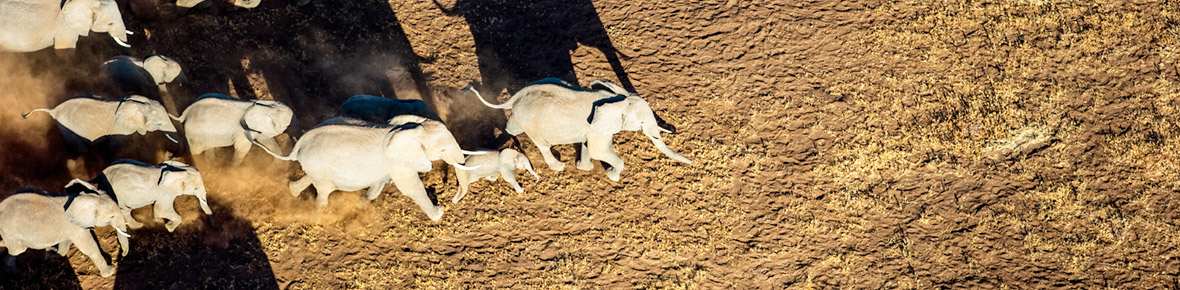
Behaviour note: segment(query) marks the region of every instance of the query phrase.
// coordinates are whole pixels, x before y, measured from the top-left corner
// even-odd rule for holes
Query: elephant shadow
[[[247,99],[271,98],[288,104],[298,117],[298,127],[308,129],[334,115],[338,106],[353,95],[364,94],[403,99],[420,99],[434,109],[434,98],[419,63],[431,61],[415,53],[400,22],[385,0],[359,0],[355,1],[314,1],[301,7],[286,1],[262,1],[259,7],[248,11],[243,9],[227,11],[219,1],[210,8],[190,10],[187,15],[148,15],[128,18],[129,27],[151,27],[151,38],[138,34],[132,36],[133,56],[142,56],[158,53],[170,56],[183,66],[190,85],[186,90],[195,93],[176,97],[178,106],[184,108],[203,93],[220,93]],[[149,12],[161,9],[138,9]]]
[[[208,202],[213,210],[217,226],[211,227],[199,216],[191,219],[186,217],[184,223],[172,233],[167,232],[160,223],[145,222],[145,227],[131,231],[131,252],[126,256],[120,258],[115,278],[114,289],[278,289],[278,285],[266,254],[249,221],[230,214],[231,210],[214,198],[210,198]],[[194,208],[177,208],[183,213],[197,213],[195,198],[183,198],[178,200],[177,206],[190,205]],[[142,222],[151,220],[137,217]]]
[[[580,45],[592,47],[601,51],[621,84],[626,90],[635,91],[629,77],[621,63],[620,56],[624,56],[614,46],[591,0],[542,0],[532,1],[510,0],[458,0],[449,8],[436,0],[432,0],[447,15],[464,17],[474,39],[483,86],[480,90],[486,96],[493,98],[504,89],[514,93],[528,84],[544,78],[555,77],[574,83],[578,82],[570,53]]]
[[[30,249],[18,257],[16,262],[19,273],[12,274],[6,273],[0,273],[0,289],[83,289],[77,275],[68,258],[59,256],[51,250],[34,250]],[[90,263],[87,259],[86,263]]]

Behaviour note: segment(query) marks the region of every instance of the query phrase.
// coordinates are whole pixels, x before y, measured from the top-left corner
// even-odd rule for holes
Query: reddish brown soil
[[[213,228],[201,221],[194,198],[177,201],[186,223],[170,234],[157,222],[135,231],[131,255],[119,258],[116,278],[101,278],[87,259],[73,250],[67,259],[28,253],[19,259],[25,274],[0,280],[4,289],[38,284],[53,288],[214,288],[218,289],[453,288],[1180,288],[1180,168],[1179,5],[1160,1],[1104,1],[1082,4],[1014,0],[909,2],[783,1],[448,1],[437,6],[429,1],[317,1],[303,7],[272,0],[253,10],[233,10],[224,2],[177,17],[169,5],[143,0],[124,3],[125,19],[136,34],[128,51],[101,37],[84,38],[75,58],[63,60],[48,52],[0,56],[0,90],[2,188],[6,194],[20,187],[57,188],[68,179],[56,131],[46,117],[22,120],[15,113],[56,103],[75,92],[92,89],[89,69],[112,55],[166,54],[183,63],[191,83],[171,94],[181,108],[201,93],[220,92],[247,98],[273,98],[293,105],[304,129],[328,117],[345,98],[358,93],[423,99],[435,107],[466,149],[494,138],[506,118],[457,90],[474,81],[486,95],[554,75],[583,83],[599,78],[631,84],[678,133],[665,135],[665,142],[696,162],[687,166],[660,155],[640,134],[623,132],[615,140],[627,166],[621,182],[609,182],[600,166],[587,173],[572,168],[573,146],[558,146],[570,170],[549,171],[526,137],[524,148],[544,178],[540,182],[522,178],[526,193],[515,193],[505,183],[479,182],[460,204],[448,203],[456,189],[453,175],[438,170],[424,175],[428,187],[448,208],[442,222],[430,222],[410,201],[391,188],[371,203],[356,193],[335,193],[326,209],[316,209],[308,193],[292,198],[285,186],[298,167],[254,151],[243,168],[230,169],[199,161],[221,226]],[[104,248],[114,254],[114,234],[99,228]],[[139,220],[151,221],[150,211],[140,210]]]

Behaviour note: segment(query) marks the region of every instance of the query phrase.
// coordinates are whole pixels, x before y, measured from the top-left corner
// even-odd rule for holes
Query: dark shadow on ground
[[[184,222],[172,233],[167,232],[162,223],[152,222],[150,209],[137,211],[135,217],[146,225],[142,228],[131,231],[131,252],[119,260],[114,289],[279,289],[268,259],[250,222],[235,216],[217,200],[212,198],[208,201],[216,217],[217,227],[210,227],[197,207],[197,199],[190,197],[177,198],[177,211],[184,216]]]
[[[269,92],[275,99],[288,104],[294,109],[301,128],[306,129],[332,116],[339,105],[352,95],[363,94],[404,99],[421,99],[433,108],[434,100],[419,65],[423,59],[415,54],[401,25],[386,1],[374,0],[343,1],[314,1],[304,6],[297,6],[288,1],[262,1],[259,7],[251,10],[235,9],[227,2],[216,2],[211,7],[191,10],[185,15],[176,15],[170,6],[148,3],[153,1],[139,0],[126,5],[135,15],[125,18],[133,31],[146,28],[151,31],[151,38],[141,33],[131,37],[133,56],[144,56],[157,53],[170,56],[181,63],[190,82],[187,96],[177,96],[177,104],[184,108],[201,94],[214,92],[252,99]],[[254,91],[264,83],[267,91]]]
[[[512,94],[529,83],[548,77],[554,77],[578,84],[570,53],[580,44],[596,48],[604,54],[623,87],[630,91],[634,89],[620,61],[620,53],[614,47],[592,2],[588,0],[547,0],[531,1],[509,0],[456,0],[452,7],[446,7],[444,3],[435,2],[446,14],[462,16],[467,22],[474,39],[482,80],[481,93],[494,99],[505,88]]]

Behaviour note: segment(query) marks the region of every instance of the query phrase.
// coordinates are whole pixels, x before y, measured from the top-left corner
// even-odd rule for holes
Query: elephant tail
[[[502,104],[496,105],[490,103],[486,101],[474,87],[470,85],[464,89],[468,90],[474,93],[477,99],[487,106],[491,108],[500,109],[510,109],[513,103],[515,102],[515,98],[510,99]]]
[[[180,116],[173,116],[170,114],[168,114],[171,119],[176,121],[183,122],[184,122],[185,119],[188,112],[188,109],[186,108],[187,109],[183,111]]]
[[[40,108],[38,108],[26,113],[24,113],[22,114],[22,118],[27,119],[27,116],[35,112],[42,111],[40,112],[45,112],[51,115],[52,117],[53,113],[52,109]]]
[[[267,153],[273,156],[278,159],[286,161],[296,161],[296,152],[298,152],[300,143],[296,142],[295,146],[292,149],[291,153],[287,156],[282,156],[272,151],[255,140],[251,140],[251,142],[261,148]],[[278,150],[280,149],[275,149]]]

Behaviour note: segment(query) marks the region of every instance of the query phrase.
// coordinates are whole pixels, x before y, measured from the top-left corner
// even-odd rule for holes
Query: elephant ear
[[[144,108],[148,104],[143,104],[133,100],[123,100],[117,105],[115,115],[116,126],[134,130],[139,134],[146,134],[146,117]]]
[[[267,135],[269,133],[275,133],[276,136],[278,132],[272,132],[277,127],[276,122],[272,116],[268,113],[273,111],[268,109],[267,105],[261,104],[262,103],[253,105],[246,109],[242,118],[240,121],[246,131],[246,135],[251,141],[255,138],[253,134]]]
[[[98,202],[102,199],[98,195],[81,194],[76,196],[70,207],[65,210],[67,219],[71,223],[83,228],[92,228],[99,223],[99,211]]]
[[[397,126],[390,130],[385,139],[385,153],[390,159],[411,169],[416,171],[423,172],[430,171],[432,166],[421,140],[425,130],[420,124],[411,123],[406,125]]]
[[[626,112],[629,102],[626,96],[618,95],[614,97],[595,101],[589,117],[587,120],[590,125],[590,130],[596,132],[606,135],[612,135],[621,131],[624,125]]]
[[[163,56],[155,55],[144,60],[144,69],[147,70],[157,84],[162,84],[171,82],[177,78],[181,72],[180,64],[171,59]]]
[[[68,0],[62,7],[62,18],[65,25],[76,35],[87,36],[92,28],[95,18],[95,11],[101,7],[101,3],[96,0]]]

